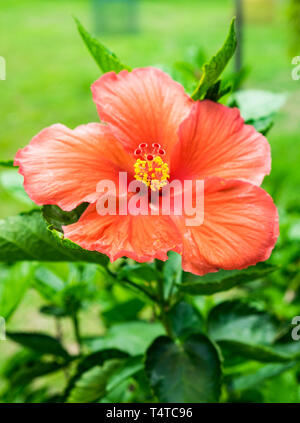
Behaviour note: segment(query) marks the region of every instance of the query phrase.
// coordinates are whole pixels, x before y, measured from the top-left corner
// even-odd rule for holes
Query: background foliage
[[[217,83],[219,75],[210,79],[208,92],[197,89],[202,67],[223,43],[233,11],[233,1],[227,0],[140,1],[140,32],[136,34],[103,34],[97,37],[121,58],[116,62],[103,46],[96,45],[98,65],[106,72],[111,67],[156,65],[184,84],[187,90],[216,100],[223,94],[221,101],[238,106],[246,120],[268,135],[273,155],[273,168],[263,185],[274,198],[280,212],[281,232],[279,241],[269,262],[242,271],[223,271],[200,278],[181,271],[180,256],[172,252],[168,261],[141,265],[123,259],[111,265],[101,254],[86,252],[61,238],[59,227],[66,217],[53,207],[17,215],[21,211],[31,210],[34,206],[23,190],[20,178],[8,163],[2,163],[0,176],[1,192],[0,253],[0,313],[7,321],[7,341],[0,341],[0,401],[5,402],[128,402],[132,401],[197,402],[217,401],[284,402],[300,402],[299,369],[300,343],[291,340],[291,319],[299,313],[300,262],[299,135],[299,82],[292,80],[288,44],[286,3],[274,0],[275,14],[261,20],[268,1],[260,0],[260,13],[252,13],[246,23],[244,50],[246,67],[238,76],[228,66],[221,85]],[[99,67],[90,57],[76,30],[71,14],[77,16],[87,29],[92,30],[89,1],[57,1],[12,0],[2,6],[0,20],[1,54],[7,60],[7,81],[0,81],[2,111],[0,139],[2,160],[8,160],[42,128],[58,121],[71,127],[98,119],[90,94],[90,85],[99,75]],[[236,90],[242,81],[244,91],[227,94],[228,83]],[[81,27],[81,35],[89,41],[89,37]],[[76,220],[76,213],[66,218]],[[52,227],[47,228],[44,216]]]

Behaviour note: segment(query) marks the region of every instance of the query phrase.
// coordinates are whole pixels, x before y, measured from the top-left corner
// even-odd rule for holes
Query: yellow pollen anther
[[[169,178],[170,177],[168,164],[163,162],[162,158],[159,156],[153,156],[151,160],[147,160],[147,157],[145,157],[145,160],[137,159],[134,165],[135,179],[141,181],[147,185],[151,190],[155,191],[159,190],[166,185]]]

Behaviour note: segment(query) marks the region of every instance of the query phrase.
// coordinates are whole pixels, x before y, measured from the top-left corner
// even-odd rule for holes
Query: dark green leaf
[[[213,86],[209,88],[205,96],[205,99],[208,99],[212,101],[216,102],[224,96],[228,94],[232,91],[232,85],[227,85],[224,87],[222,87],[222,82],[223,81],[219,80]]]
[[[108,350],[103,350],[97,351],[88,355],[81,359],[82,360],[78,363],[77,370],[76,374],[81,374],[85,372],[91,368],[98,365],[98,366],[102,366],[105,361],[111,359],[119,359],[128,358],[128,354],[124,352],[117,349],[106,349]]]
[[[118,279],[120,280],[124,279],[128,279],[135,283],[156,281],[160,276],[159,272],[158,272],[153,264],[140,264],[139,263],[132,265],[127,265],[121,268],[121,269],[118,273]]]
[[[79,32],[82,38],[88,49],[98,65],[102,72],[106,73],[107,72],[114,71],[117,73],[125,69],[130,71],[131,69],[129,66],[122,64],[115,54],[108,49],[101,43],[90,35],[83,26],[78,19],[75,19],[77,26]]]
[[[168,313],[168,317],[170,321],[172,329],[175,335],[180,338],[184,338],[193,333],[198,333],[204,331],[204,322],[203,318],[199,312],[191,305],[183,301],[172,307]]]
[[[47,354],[62,357],[67,360],[70,357],[68,353],[62,346],[58,340],[48,335],[37,333],[7,332],[7,335],[11,340],[40,354]]]
[[[0,162],[0,166],[4,167],[8,167],[12,168],[15,166],[13,165],[14,161],[12,160],[1,160]]]
[[[65,362],[62,363],[54,361],[52,362],[44,361],[38,360],[27,363],[23,363],[23,364],[19,371],[13,374],[10,380],[11,385],[13,386],[26,385],[32,382],[36,378],[44,376],[62,369],[68,364]]]
[[[201,277],[190,273],[184,272],[183,277],[183,282],[179,287],[181,291],[195,295],[210,295],[222,291],[228,290],[234,287],[263,277],[270,273],[276,271],[277,267],[264,263],[259,263],[255,266],[252,266],[244,270],[221,270],[215,273],[210,273]]]
[[[217,54],[214,56],[212,58],[208,63],[204,64],[202,71],[202,76],[196,89],[192,95],[193,100],[199,100],[203,98],[210,87],[216,83],[220,77],[234,53],[237,45],[237,42],[235,30],[235,18],[232,19],[227,39],[224,44]]]
[[[281,354],[274,349],[272,345],[278,331],[278,325],[275,319],[267,313],[256,309],[248,304],[235,300],[237,301],[227,301],[218,305],[210,311],[208,322],[208,330],[210,335],[222,348],[235,354],[241,356],[264,362],[282,362],[291,359],[288,355]]]
[[[44,306],[40,308],[40,312],[46,315],[47,315],[59,318],[62,317],[66,317],[67,315],[66,311],[63,309],[57,306],[50,305],[48,306]]]
[[[100,253],[87,251],[70,241],[63,238],[60,233],[54,230],[49,231],[39,209],[34,211],[5,219],[0,221],[0,261],[8,262],[29,260],[48,261],[84,261],[93,263],[104,264],[108,263],[108,258]]]
[[[146,371],[153,390],[160,402],[176,402],[180,403],[189,402],[199,403],[204,402],[214,402],[218,401],[220,394],[221,372],[221,361],[217,350],[213,343],[205,336],[201,334],[192,334],[183,344],[177,344],[169,338],[164,336],[157,338],[147,351],[146,360]]]
[[[42,211],[44,219],[48,222],[51,227],[56,230],[62,232],[62,226],[68,225],[74,223],[78,221],[80,217],[86,209],[89,203],[82,203],[76,208],[70,212],[66,212],[57,206],[53,205],[47,205],[43,206]]]

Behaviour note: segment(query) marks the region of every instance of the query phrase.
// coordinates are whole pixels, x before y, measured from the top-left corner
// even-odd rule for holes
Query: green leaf
[[[220,304],[211,310],[208,319],[208,333],[220,346],[230,353],[264,362],[281,362],[290,360],[290,356],[285,354],[280,353],[272,346],[278,331],[276,320],[266,312],[258,310],[248,304],[236,300],[234,301],[227,301]]]
[[[61,357],[65,359],[69,359],[70,357],[68,353],[62,346],[60,342],[56,339],[48,335],[37,333],[7,332],[7,336],[12,340],[17,343],[34,351],[40,354],[47,354]]]
[[[203,318],[197,309],[196,309],[191,305],[183,301],[173,306],[167,314],[173,331],[176,336],[180,338],[185,338],[192,333],[198,333],[204,331],[204,322]]]
[[[196,89],[192,95],[193,100],[199,100],[203,98],[210,87],[216,83],[223,72],[234,53],[237,45],[237,41],[235,29],[235,18],[233,18],[230,27],[229,32],[224,44],[215,56],[213,56],[209,62],[204,64],[202,71],[202,76]]]
[[[212,101],[216,102],[222,98],[224,96],[228,94],[232,91],[232,85],[230,84],[223,87],[222,85],[222,81],[220,80],[214,84],[214,85],[209,88],[205,96],[205,99],[208,99]]]
[[[97,252],[93,252],[85,250],[70,241],[63,238],[60,233],[54,230],[48,230],[45,222],[39,210],[32,210],[34,211],[5,219],[0,221],[0,261],[5,262],[22,261],[26,260],[49,261],[83,261],[105,265],[108,261],[107,257]]]
[[[98,350],[112,348],[118,349],[126,352],[134,356],[143,354],[156,337],[164,333],[162,326],[158,323],[151,323],[140,321],[120,323],[109,328],[104,336],[85,339],[85,344],[92,350]]]
[[[120,360],[116,359],[106,361],[102,366],[96,366],[85,372],[75,384],[74,388],[72,389],[68,398],[67,402],[74,403],[87,403],[94,402],[98,400],[105,395],[107,391],[106,388],[107,383],[110,377],[120,366]]]
[[[242,116],[246,123],[254,126],[258,132],[266,134],[273,125],[274,118],[286,101],[286,95],[258,90],[244,90],[234,93],[230,100],[230,106],[235,106],[239,108]]]
[[[238,91],[232,96],[231,101],[240,109],[243,119],[247,122],[252,121],[256,121],[260,119],[276,115],[277,113],[282,107],[286,101],[287,97],[286,94],[282,94],[259,90],[244,90],[242,91]]]
[[[142,292],[144,297],[154,299],[156,294],[151,286],[151,282],[157,281],[160,277],[160,274],[153,263],[149,263],[141,264],[137,263],[133,265],[126,265],[121,268],[120,269],[117,274],[117,278],[120,283],[124,283],[132,288],[137,292]]]
[[[236,376],[230,381],[229,386],[230,391],[238,392],[243,391],[249,389],[253,387],[259,387],[264,382],[269,379],[273,378],[286,371],[294,367],[298,362],[292,362],[287,364],[282,364],[278,363],[265,365],[259,369],[252,373],[245,374]]]
[[[1,276],[0,281],[0,316],[7,320],[10,318],[22,299],[27,290],[29,286],[35,265],[27,263],[19,263],[12,266],[0,266],[0,273]]]
[[[13,374],[10,380],[11,385],[14,386],[26,385],[30,383],[35,379],[53,373],[66,367],[67,363],[65,362],[60,362],[52,361],[54,362],[43,361],[39,360],[28,363],[27,364],[23,363],[23,365],[18,372]]]
[[[160,276],[159,272],[156,269],[153,263],[148,264],[148,263],[143,264],[135,263],[137,264],[123,266],[117,274],[118,280],[127,279],[135,283],[157,281]]]
[[[1,172],[0,177],[0,182],[3,189],[5,191],[13,197],[18,200],[24,203],[29,205],[34,206],[34,204],[25,191],[23,185],[23,177],[15,170],[8,170]]]
[[[210,273],[201,277],[190,273],[184,272],[183,277],[183,282],[179,287],[180,290],[186,293],[197,295],[211,295],[217,292],[225,291],[237,286],[264,277],[278,269],[277,267],[266,263],[259,263],[255,266],[251,266],[244,270],[221,270],[215,273]]]
[[[196,403],[217,402],[220,395],[221,371],[221,361],[217,350],[214,344],[205,336],[201,334],[193,334],[181,344],[177,344],[167,337],[163,336],[157,338],[147,351],[146,358],[146,371],[152,388],[159,401],[168,403],[172,402],[177,403],[192,402]]]
[[[172,292],[172,288],[177,285],[181,283],[182,273],[182,259],[181,255],[172,251],[168,251],[168,260],[164,263],[163,267],[164,289],[164,298],[168,298]]]
[[[40,312],[46,315],[47,315],[59,318],[68,316],[68,315],[64,309],[57,306],[51,305],[47,306],[44,306],[40,308]]]
[[[33,286],[47,301],[55,302],[58,293],[60,293],[65,287],[64,281],[58,276],[54,273],[48,269],[42,266],[39,266],[36,271],[35,274]]]
[[[144,302],[137,298],[132,298],[124,302],[115,305],[111,308],[102,312],[101,314],[102,320],[103,318],[107,325],[124,321],[132,321],[136,319],[139,312],[144,308],[145,304]]]
[[[74,387],[76,382],[81,378],[82,374],[86,372],[92,368],[96,366],[102,366],[105,361],[113,359],[123,359],[128,357],[128,354],[124,352],[117,349],[108,349],[106,350],[97,351],[86,356],[81,359],[78,363],[76,371],[74,375],[70,380],[64,394],[65,399],[69,397],[70,393]]]
[[[131,69],[130,67],[121,63],[117,56],[96,39],[91,36],[82,25],[79,20],[75,18],[75,22],[76,22],[79,33],[88,49],[103,73],[114,71],[117,73],[125,69],[130,71]]]
[[[143,356],[138,356],[136,357],[131,357],[123,361],[119,368],[113,373],[108,382],[107,387],[107,391],[108,393],[113,390],[118,386],[128,379],[133,376],[144,368]]]
[[[50,224],[52,228],[62,233],[62,226],[68,225],[74,223],[78,221],[80,217],[86,209],[89,203],[82,203],[76,208],[70,212],[66,212],[57,206],[53,205],[47,205],[43,206],[42,211],[44,219]]]
[[[0,160],[0,166],[4,167],[8,167],[13,168],[14,166],[13,162],[14,164],[14,161],[12,160]]]
[[[81,374],[85,372],[91,368],[97,365],[98,365],[102,366],[105,361],[111,359],[119,359],[128,358],[128,354],[120,350],[116,349],[109,349],[105,350],[102,350],[94,352],[82,358],[80,362],[78,363],[76,375]]]

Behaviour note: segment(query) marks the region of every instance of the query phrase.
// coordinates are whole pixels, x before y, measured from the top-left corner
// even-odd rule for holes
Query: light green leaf
[[[85,344],[92,350],[98,350],[111,348],[115,348],[126,352],[133,356],[143,354],[156,337],[164,333],[162,326],[158,323],[152,323],[140,321],[134,321],[132,322],[128,322],[117,324],[108,329],[105,336],[97,337],[85,340]]]
[[[7,170],[0,173],[0,183],[4,191],[5,191],[16,199],[24,203],[29,205],[34,206],[34,204],[25,191],[23,185],[23,177],[15,170]]]
[[[12,266],[1,266],[0,269],[0,316],[7,320],[8,320],[16,309],[18,305],[22,299],[28,288],[32,277],[35,266],[31,264],[27,263],[19,263]]]
[[[54,230],[48,230],[45,222],[39,210],[33,210],[33,211],[8,218],[0,221],[0,261],[5,262],[22,261],[26,260],[49,261],[82,261],[104,265],[108,262],[108,258],[100,253],[87,251],[68,240],[64,239],[60,233]]]
[[[217,402],[220,395],[221,373],[221,361],[217,350],[214,344],[205,336],[201,334],[193,334],[181,344],[177,344],[167,337],[163,336],[157,338],[147,351],[146,358],[146,370],[152,389],[160,402],[171,403],[196,403]]]
[[[114,71],[117,73],[125,69],[130,71],[131,69],[130,67],[121,63],[117,56],[96,39],[91,36],[83,26],[78,19],[75,19],[79,33],[91,54],[95,60],[102,72],[106,73],[107,72]]]
[[[275,93],[259,90],[245,90],[241,91],[238,91],[232,96],[231,101],[233,101],[240,110],[243,118],[246,122],[253,120],[254,121],[271,116],[274,116],[281,108],[285,103],[287,98],[286,94]]]
[[[118,386],[128,379],[133,376],[144,368],[143,356],[138,356],[136,357],[131,357],[123,361],[119,368],[113,373],[108,382],[107,387],[107,391],[108,393],[113,390]]]
[[[175,252],[171,251],[168,254],[168,260],[164,263],[163,267],[164,289],[164,297],[167,299],[171,292],[173,287],[181,283],[182,271],[182,259],[181,255]]]
[[[139,312],[144,308],[145,304],[144,302],[137,298],[132,298],[128,300],[117,304],[101,313],[101,317],[102,317],[108,326],[114,323],[128,321],[132,321],[136,319]]]
[[[244,90],[234,93],[230,100],[230,105],[238,107],[241,111],[241,115],[247,124],[253,125],[257,131],[265,135],[272,126],[275,117],[286,101],[287,96],[283,94],[268,92],[260,90]]]
[[[108,381],[110,377],[120,366],[120,360],[116,359],[106,361],[102,366],[96,366],[85,372],[75,384],[69,395],[67,402],[72,403],[87,403],[94,402],[100,399],[106,394],[106,386]]]
[[[64,398],[68,398],[77,381],[81,378],[82,374],[85,373],[92,368],[96,366],[103,366],[104,362],[108,360],[115,359],[123,359],[128,357],[128,354],[117,349],[108,349],[94,352],[82,358],[79,362],[75,373],[69,381],[64,394]]]
[[[229,389],[236,392],[243,391],[255,387],[261,387],[261,384],[267,380],[271,379],[288,370],[294,367],[298,362],[292,362],[287,364],[282,364],[278,363],[265,365],[259,369],[252,373],[245,374],[234,377],[230,383]]]
[[[201,277],[184,271],[182,284],[179,287],[180,291],[195,295],[210,295],[219,292],[228,290],[232,288],[257,279],[262,278],[278,269],[277,267],[266,263],[259,263],[255,266],[252,266],[244,270],[221,270],[215,273],[210,273]]]
[[[229,32],[224,44],[215,56],[213,56],[209,62],[204,64],[202,71],[202,76],[196,89],[192,95],[193,100],[201,100],[205,95],[209,88],[217,82],[233,55],[235,51],[237,45],[237,41],[235,29],[235,18],[233,18],[231,22]]]

